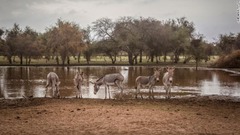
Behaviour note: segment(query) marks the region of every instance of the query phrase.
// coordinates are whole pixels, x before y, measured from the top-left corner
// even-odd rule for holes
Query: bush
[[[240,68],[240,50],[236,50],[238,51],[235,51],[228,55],[222,56],[214,63],[213,67],[224,68]]]

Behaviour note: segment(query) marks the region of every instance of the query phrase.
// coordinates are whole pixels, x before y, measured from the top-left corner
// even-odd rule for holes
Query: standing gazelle
[[[163,82],[164,88],[166,91],[166,98],[170,98],[171,94],[171,90],[173,81],[173,76],[175,68],[173,67],[168,67],[166,68],[167,70],[166,74],[165,72],[162,80]]]
[[[110,100],[110,93],[109,86],[114,85],[115,85],[119,88],[117,89],[121,89],[121,97],[122,99],[123,92],[123,88],[122,84],[124,80],[124,76],[122,74],[118,73],[115,73],[111,74],[107,74],[104,76],[100,78],[95,82],[90,82],[94,84],[94,94],[96,94],[100,88],[101,85],[104,85],[105,87],[105,100],[107,97],[107,91],[108,89],[109,98]]]
[[[48,87],[51,87],[53,94],[52,96],[54,97],[58,97],[59,98],[60,97],[59,90],[59,85],[60,83],[59,78],[57,74],[53,72],[50,72],[47,76],[47,83],[45,87],[46,89],[45,98],[48,90]]]
[[[81,90],[83,83],[83,78],[84,80],[83,76],[83,72],[79,73],[80,72],[77,72],[73,80],[74,82],[74,84],[76,88],[76,98],[82,98],[82,90]]]
[[[141,93],[140,93],[140,89],[144,87],[148,87],[149,89],[149,97],[150,99],[150,95],[152,92],[152,96],[154,99],[153,92],[153,88],[156,82],[159,82],[159,80],[161,69],[155,69],[154,72],[155,73],[151,76],[138,76],[136,79],[136,99],[139,93],[141,96],[142,100],[143,98]]]

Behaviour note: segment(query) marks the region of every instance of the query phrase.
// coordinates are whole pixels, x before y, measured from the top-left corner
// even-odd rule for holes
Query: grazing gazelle
[[[79,73],[78,71],[74,78],[74,80],[73,78],[74,84],[76,88],[76,98],[82,98],[82,93],[81,89],[83,82],[83,78],[84,80],[83,76],[83,72]]]
[[[60,83],[59,78],[57,74],[53,72],[49,72],[51,73],[48,73],[47,78],[47,83],[45,87],[46,89],[46,91],[45,98],[48,90],[48,87],[51,87],[53,94],[52,96],[54,97],[58,97],[59,98],[60,97],[59,90],[59,85]]]
[[[136,79],[136,99],[139,93],[141,96],[142,100],[143,98],[141,93],[140,93],[140,89],[144,87],[148,87],[149,89],[149,97],[150,99],[150,95],[152,92],[152,96],[154,99],[153,92],[153,88],[156,82],[159,82],[159,80],[161,69],[155,69],[154,72],[155,73],[151,76],[138,76]]]
[[[124,76],[122,74],[118,73],[114,73],[110,74],[107,74],[104,76],[100,78],[95,82],[90,82],[94,84],[94,94],[96,94],[100,88],[101,85],[104,85],[105,87],[105,100],[107,97],[107,88],[108,90],[109,96],[109,100],[111,98],[110,95],[110,93],[109,86],[114,85],[115,85],[119,88],[117,89],[121,89],[121,99],[122,97],[123,92],[123,88],[122,84],[124,80]]]
[[[166,91],[166,98],[170,98],[171,94],[171,90],[173,81],[173,76],[175,68],[173,67],[168,67],[166,68],[167,70],[166,74],[165,72],[162,80],[163,82],[164,88]]]

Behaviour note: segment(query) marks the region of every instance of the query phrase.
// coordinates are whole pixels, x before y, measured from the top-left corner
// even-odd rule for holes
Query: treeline
[[[55,59],[57,64],[70,64],[70,57],[72,56],[80,62],[80,56],[84,56],[88,64],[90,62],[92,56],[103,55],[108,56],[113,64],[117,63],[117,56],[124,55],[128,56],[128,63],[131,65],[141,63],[143,56],[149,56],[149,61],[157,63],[161,61],[166,62],[167,56],[171,56],[174,63],[178,63],[180,59],[180,56],[184,56],[184,63],[194,60],[197,66],[201,60],[208,61],[211,55],[217,55],[227,53],[240,48],[240,34],[236,35],[232,34],[228,35],[220,35],[219,41],[216,43],[207,43],[204,39],[203,35],[196,34],[193,22],[189,22],[186,18],[171,19],[166,21],[162,21],[152,18],[144,18],[122,17],[114,21],[114,20],[107,18],[101,18],[92,23],[92,25],[82,29],[77,23],[65,21],[59,19],[55,25],[49,28],[48,27],[44,33],[37,32],[28,26],[24,29],[21,29],[18,24],[14,24],[13,28],[5,30],[0,29],[0,55],[6,57],[9,63],[10,64],[14,63],[15,57],[19,57],[21,66],[23,64],[30,64],[32,59],[46,58],[46,62],[51,59]],[[163,56],[163,60],[159,58]]]

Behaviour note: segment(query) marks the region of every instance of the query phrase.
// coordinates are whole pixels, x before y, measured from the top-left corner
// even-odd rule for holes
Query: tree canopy
[[[100,18],[93,22],[92,25],[86,28],[82,28],[76,23],[58,19],[56,24],[46,29],[44,33],[37,32],[28,26],[23,29],[21,29],[19,25],[15,23],[11,29],[4,30],[0,28],[0,55],[5,56],[10,64],[14,63],[15,57],[19,57],[21,65],[25,58],[26,64],[30,64],[31,59],[36,59],[44,57],[47,61],[50,59],[55,59],[57,64],[70,64],[70,57],[77,57],[79,64],[80,60],[80,56],[83,55],[88,63],[90,63],[92,55],[101,55],[108,56],[113,65],[118,62],[117,57],[123,54],[127,56],[129,65],[137,64],[142,62],[142,57],[144,56],[148,57],[149,61],[158,63],[161,61],[166,62],[167,56],[171,57],[172,62],[177,63],[179,62],[181,56],[185,57],[184,64],[193,59],[198,66],[198,63],[203,60],[208,61],[211,55],[231,53],[233,50],[240,49],[240,33],[237,35],[230,33],[231,34],[220,35],[219,40],[215,43],[209,43],[204,40],[204,36],[198,37],[195,31],[194,23],[188,20],[184,17],[175,19],[163,20],[158,20],[154,18],[145,18],[141,17],[137,18],[124,16],[114,20],[107,18]]]

